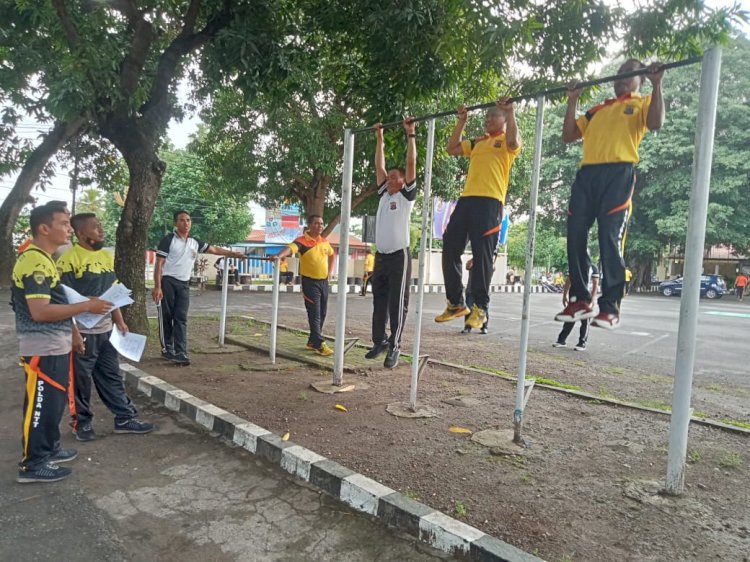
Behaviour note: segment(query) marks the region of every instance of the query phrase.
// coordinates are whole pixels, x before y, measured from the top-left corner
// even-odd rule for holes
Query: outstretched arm
[[[416,179],[416,163],[417,157],[415,125],[413,118],[407,118],[404,122],[404,126],[407,136],[407,147],[406,170],[405,180],[407,185],[413,183]]]
[[[236,258],[242,258],[246,257],[244,252],[227,249],[212,245],[207,248],[206,252],[211,254],[231,257]]]
[[[461,105],[457,110],[458,120],[449,140],[447,147],[448,154],[455,156],[463,156],[463,149],[461,144],[463,131],[468,117],[468,113],[465,106]]]
[[[568,103],[563,125],[562,138],[563,142],[568,143],[574,142],[582,138],[581,133],[576,123],[576,109],[578,101],[582,91],[577,85],[577,81],[572,81],[567,84],[568,94]]]
[[[658,130],[663,126],[665,118],[665,105],[662,94],[662,81],[664,70],[662,63],[654,63],[649,66],[647,76],[651,82],[653,87],[649,109],[647,117],[647,126],[649,130]]]
[[[515,116],[513,103],[509,103],[509,97],[506,96],[499,99],[496,105],[505,111],[506,115],[506,142],[509,149],[514,151],[521,146],[521,139]]]
[[[387,172],[384,154],[384,146],[383,129],[381,123],[374,124],[376,135],[376,148],[375,157],[376,179],[378,186],[382,185],[387,179]]]

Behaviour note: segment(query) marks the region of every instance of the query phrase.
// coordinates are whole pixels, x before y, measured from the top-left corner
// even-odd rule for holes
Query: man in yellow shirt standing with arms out
[[[647,75],[653,86],[651,95],[643,97],[638,92],[645,80],[643,75],[615,79],[614,86],[616,97],[590,109],[576,120],[576,106],[581,93],[575,82],[569,84],[567,109],[563,125],[563,142],[570,143],[583,138],[583,158],[572,187],[567,220],[567,248],[571,286],[569,303],[562,312],[555,316],[556,321],[573,322],[593,317],[592,325],[611,330],[617,328],[620,322],[619,309],[625,286],[625,268],[623,253],[628,219],[632,210],[632,198],[636,182],[635,167],[639,160],[638,148],[646,132],[662,128],[665,116],[665,109],[662,93],[663,66],[657,63],[649,66]],[[589,230],[597,220],[602,270],[602,293],[598,300],[599,313],[594,312],[591,294],[588,289],[588,274],[591,263],[587,250]],[[639,60],[630,59],[619,68],[618,75],[645,68]]]
[[[501,228],[502,217],[511,166],[521,149],[521,140],[515,119],[513,105],[508,102],[508,98],[501,98],[496,105],[488,110],[485,117],[485,135],[477,139],[461,140],[468,114],[463,105],[458,110],[458,120],[447,146],[448,154],[455,156],[468,156],[470,160],[465,186],[444,235],[442,265],[448,303],[445,311],[436,318],[436,322],[444,322],[469,315],[465,322],[473,328],[480,329],[486,321],[489,302],[489,287],[493,271],[493,257]],[[467,241],[471,242],[473,265],[471,292],[475,301],[470,311],[465,305],[462,281],[462,257]]]
[[[366,249],[366,255],[364,261],[364,271],[362,289],[360,293],[361,296],[366,296],[367,292],[367,287],[373,273],[375,264],[375,257],[372,253],[371,247],[370,249],[369,245]]]
[[[329,289],[329,278],[333,265],[334,253],[330,244],[322,234],[324,227],[323,217],[311,214],[308,218],[308,229],[303,235],[298,237],[278,254],[279,261],[296,253],[300,253],[300,273],[303,297],[308,316],[310,331],[307,348],[323,356],[329,356],[333,354],[333,350],[324,342],[322,331],[326,315]]]

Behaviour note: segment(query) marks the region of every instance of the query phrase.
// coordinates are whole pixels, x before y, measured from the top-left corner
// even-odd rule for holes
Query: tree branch
[[[77,51],[81,45],[80,37],[65,4],[64,0],[53,0],[53,4],[64,31],[67,41],[72,52]]]

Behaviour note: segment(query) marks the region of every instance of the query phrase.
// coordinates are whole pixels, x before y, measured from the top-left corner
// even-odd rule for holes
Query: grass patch
[[[699,450],[695,449],[689,449],[687,453],[687,463],[694,464],[702,460],[702,454]]]
[[[733,426],[745,429],[749,429],[750,431],[750,423],[746,422],[739,421],[728,418],[725,418],[720,420],[722,423]]]
[[[600,398],[607,399],[613,399],[614,397],[604,386],[600,386],[598,391],[598,395]]]
[[[309,396],[308,392],[304,391],[301,391],[298,395],[297,399],[301,401],[307,401],[309,398]]]
[[[407,487],[403,492],[403,495],[408,498],[413,500],[417,500],[419,499],[417,495],[414,491]]]
[[[466,517],[467,513],[467,508],[463,502],[459,500],[455,502],[454,512],[456,517],[461,518],[462,518]]]
[[[658,401],[642,401],[640,402],[636,402],[640,405],[646,408],[659,409],[657,410],[671,411],[672,408],[670,404],[664,402]]]
[[[606,372],[611,374],[622,375],[626,373],[626,369],[621,367],[605,367],[602,369]]]
[[[710,417],[708,413],[701,411],[694,411],[693,413],[693,417],[704,419],[709,419]]]
[[[535,381],[537,383],[542,384],[553,387],[569,390],[582,391],[583,389],[582,387],[561,382],[553,379],[530,375],[528,378]]]
[[[575,552],[571,553],[567,553],[563,555],[560,559],[560,562],[573,562],[574,558]]]
[[[713,383],[706,386],[706,389],[712,392],[720,392],[724,389],[723,388],[720,384],[716,383]]]
[[[734,469],[739,468],[742,464],[742,458],[740,454],[735,452],[725,452],[719,459],[718,463],[722,468],[729,469]]]
[[[532,482],[531,475],[527,472],[525,472],[521,474],[520,479],[522,483],[527,484],[531,484]]]

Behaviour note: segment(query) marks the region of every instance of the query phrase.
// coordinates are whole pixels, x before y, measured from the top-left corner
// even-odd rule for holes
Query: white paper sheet
[[[132,304],[134,301],[130,297],[131,291],[121,284],[114,284],[98,298],[112,302],[114,306],[112,310]],[[92,328],[98,324],[105,316],[86,312],[75,316],[76,322],[85,328]],[[65,284],[61,284],[69,304],[75,304],[91,300]]]
[[[147,341],[147,336],[130,332],[124,334],[115,326],[112,331],[110,339],[110,343],[123,357],[136,362],[140,361],[142,355]]]

